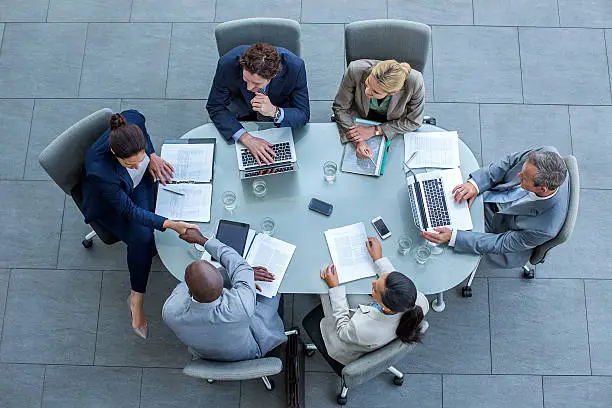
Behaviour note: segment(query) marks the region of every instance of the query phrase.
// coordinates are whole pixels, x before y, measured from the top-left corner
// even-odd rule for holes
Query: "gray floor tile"
[[[154,369],[144,368],[141,395],[141,406],[153,408],[178,407],[195,407],[204,406],[212,408],[220,407],[238,407],[240,399],[240,381],[217,382],[210,384],[203,380],[186,376],[179,369]]]
[[[77,97],[86,33],[86,24],[8,24],[5,29],[0,58],[0,97],[18,98],[41,97]]]
[[[510,153],[543,146],[553,146],[557,148],[561,155],[567,155],[572,153],[572,146],[570,134],[569,118],[567,106],[537,105],[529,105],[481,104],[480,111],[483,161],[485,164],[502,159]]]
[[[120,101],[118,99],[112,100],[108,100],[94,99],[90,100],[84,99],[40,99],[35,101],[34,111],[27,153],[25,172],[24,178],[30,180],[50,180],[50,178],[38,162],[38,156],[47,145],[64,131],[77,122],[85,117],[98,110],[106,107],[110,108],[115,112],[119,110]]]
[[[0,100],[0,134],[0,143],[3,148],[3,158],[0,164],[0,178],[5,179],[21,179],[23,176],[32,116],[34,100],[20,100],[11,99],[7,100]]]
[[[161,310],[164,302],[178,282],[168,273],[152,273],[149,278],[145,300],[145,314],[147,319],[149,331],[149,337],[146,341],[139,338],[134,334],[131,328],[131,322],[126,300],[129,293],[129,271],[105,271],[103,281],[95,361],[96,365],[182,368],[190,359],[187,349],[164,324],[161,317]]]
[[[471,150],[480,164],[481,162],[481,140],[479,114],[479,107],[477,104],[455,103],[426,103],[425,108],[425,115],[434,116],[437,121],[437,125],[447,130],[457,130],[460,138]]]
[[[255,17],[265,17],[286,18],[300,21],[300,0],[257,0],[246,2],[239,0],[225,0],[216,2],[216,12],[215,21],[220,22],[231,20]]]
[[[560,21],[562,26],[577,27],[612,27],[612,4],[606,0],[590,0],[586,3],[569,0],[558,0]]]
[[[540,376],[525,376],[505,375],[501,376],[489,375],[443,375],[443,405],[447,408],[487,408],[491,407],[502,408],[513,408],[519,406],[523,408],[542,408],[542,381]]]
[[[520,26],[534,26],[555,27],[559,25],[559,21],[557,13],[557,0],[543,0],[535,2],[528,0],[474,0],[474,23],[485,25]]]
[[[2,335],[3,325],[4,311],[5,307],[8,285],[10,274],[9,270],[4,269],[0,269],[0,340]]]
[[[469,0],[445,0],[433,2],[426,0],[388,0],[388,7],[389,11],[388,16],[390,18],[405,19],[430,24],[472,25],[473,21],[472,2]]]
[[[177,139],[190,130],[203,124],[210,121],[208,114],[205,108],[206,100],[154,100],[124,99],[121,106],[121,110],[132,109],[138,109],[146,118],[146,124],[147,130],[153,142],[156,152],[160,154],[163,140],[170,139]]]
[[[157,98],[164,97],[166,82],[171,29],[170,24],[160,23],[141,23],[129,24],[95,23],[89,25],[79,96],[84,97],[111,98],[120,97],[143,98]]]
[[[129,21],[132,2],[131,0],[106,0],[103,2],[96,0],[83,0],[76,2],[69,0],[50,0],[47,22],[125,22]]]
[[[13,269],[11,276],[6,308],[2,342],[0,346],[0,360],[4,362],[18,362],[60,364],[89,364],[93,363],[102,272],[85,271]],[[75,302],[75,293],[79,301]]]
[[[520,47],[525,103],[584,104],[611,104],[610,87],[602,86],[608,78],[608,71],[603,30],[555,28],[520,28]]]
[[[282,372],[279,374],[268,378],[275,383],[275,387],[272,391],[268,391],[265,387],[261,379],[250,380],[241,382],[240,403],[240,408],[259,408],[263,407],[270,408],[282,408],[287,407],[285,391],[285,373]]]
[[[2,374],[0,377],[0,405],[4,408],[39,408],[41,403],[45,367],[36,365],[14,364],[0,364],[0,371]]]
[[[25,268],[55,268],[57,264],[57,258],[64,199],[64,194],[57,186],[49,182],[0,181],[0,195],[2,202],[0,209],[0,222],[3,227],[3,231],[0,235],[0,268],[20,267]]]
[[[49,0],[39,0],[21,1],[17,2],[13,0],[0,0],[0,21],[7,22],[45,22],[47,15]]]
[[[442,387],[440,375],[431,375],[415,374],[405,375],[404,383],[400,388],[392,383],[392,375],[386,372],[364,384],[349,390],[347,407],[356,408],[379,407],[383,401],[385,407],[399,406],[406,406],[408,400],[410,406],[422,408],[442,408]],[[336,398],[341,389],[339,376],[331,373],[306,373],[305,379],[306,395],[306,408],[312,408],[337,407]]]
[[[612,378],[606,377],[543,377],[544,401],[544,408],[572,408],[576,407],[587,408],[605,408],[609,407],[612,400]]]
[[[188,22],[210,22],[214,21],[215,7],[216,0],[178,0],[173,2],[169,2],[164,0],[134,0],[132,6],[131,21],[160,22],[169,22],[173,21]]]
[[[433,31],[433,51],[435,98],[439,102],[522,102],[520,66],[517,35],[516,28],[486,27],[454,27],[434,26]]]
[[[612,375],[612,344],[609,342],[612,337],[612,317],[609,312],[612,305],[612,281],[591,281],[587,280],[585,283],[585,290],[587,302],[587,310],[589,334],[591,365],[593,375]]]
[[[539,279],[531,281],[512,279],[489,279],[491,325],[492,369],[493,374],[582,375],[590,374],[590,369],[583,284],[581,280]]]
[[[366,0],[338,0],[331,2],[324,0],[302,0],[302,12],[301,17],[303,23],[346,23],[358,20],[381,19],[387,18],[387,10],[377,2],[373,2]]]
[[[479,374],[491,372],[488,295],[486,279],[475,279],[473,283],[473,298],[463,299],[458,288],[445,292],[445,299],[447,306],[444,312],[438,313],[430,310],[426,318],[430,325],[422,340],[422,344],[416,346],[413,352],[407,355],[401,362],[396,365],[398,369],[413,373],[464,373]]]
[[[302,49],[302,56],[306,65],[309,96],[309,100],[333,100],[342,79],[346,67],[344,55],[344,26],[340,24],[303,24],[301,37]]]
[[[608,153],[612,147],[612,140],[610,136],[610,130],[612,126],[612,107],[575,107],[571,106],[569,110],[570,114],[571,131],[574,155],[576,156],[581,174],[581,188],[612,188],[612,179],[608,176],[612,170],[612,163],[609,159]]]
[[[329,122],[332,114],[332,107],[333,101],[310,101],[310,122],[317,123],[322,123]]]
[[[44,391],[42,403],[42,408],[80,407],[99,408],[109,407],[118,408],[139,408],[139,401],[142,372],[140,368],[83,367],[63,366],[48,366],[46,370]]]
[[[166,94],[167,98],[181,98],[204,99],[208,98],[217,65],[218,55],[214,35],[214,24],[208,23],[195,24],[191,23],[178,24],[173,25]]]

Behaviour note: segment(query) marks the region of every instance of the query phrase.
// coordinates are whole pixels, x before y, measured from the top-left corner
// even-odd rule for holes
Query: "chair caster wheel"
[[[337,403],[340,405],[346,405],[347,401],[347,397],[343,397],[339,395],[338,395],[337,399]]]
[[[216,381],[213,379],[208,379],[206,380],[208,384],[212,384]]]
[[[466,286],[462,288],[462,297],[467,298],[472,297],[472,289],[470,286]]]
[[[534,279],[535,277],[535,269],[523,269],[523,275],[522,273],[523,278],[528,279]]]
[[[82,241],[82,243],[83,247],[87,249],[91,248],[93,244],[93,240],[88,240],[86,239]]]
[[[393,380],[393,382],[396,386],[400,386],[402,385],[404,381],[404,377],[399,377],[395,376]]]
[[[305,355],[310,358],[311,357],[313,357],[316,352],[316,350],[312,350],[306,349],[305,351]]]
[[[268,388],[268,386],[264,384],[267,390],[269,391],[273,391],[275,388],[275,384],[274,380],[270,379],[268,379],[269,383],[270,386]]]

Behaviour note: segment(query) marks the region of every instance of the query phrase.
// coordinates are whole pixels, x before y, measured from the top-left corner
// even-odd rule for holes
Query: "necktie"
[[[484,202],[495,203],[501,204],[504,203],[510,203],[520,199],[526,196],[529,192],[518,186],[508,190],[500,191],[490,190],[484,198]]]

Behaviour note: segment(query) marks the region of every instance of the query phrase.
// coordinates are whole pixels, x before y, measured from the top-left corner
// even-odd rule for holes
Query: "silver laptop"
[[[467,202],[459,203],[454,201],[452,189],[463,182],[459,168],[454,169],[442,170],[416,174],[412,173],[407,179],[409,196],[414,222],[420,230],[433,232],[435,227],[446,227],[461,230],[471,230],[473,226]]]
[[[258,164],[254,156],[240,143],[236,143],[236,151],[239,171],[241,179],[284,173],[297,170],[297,160],[291,128],[286,127],[284,128],[273,128],[261,131],[248,132],[253,136],[261,138],[272,144],[272,148],[276,154],[274,162],[270,164]]]

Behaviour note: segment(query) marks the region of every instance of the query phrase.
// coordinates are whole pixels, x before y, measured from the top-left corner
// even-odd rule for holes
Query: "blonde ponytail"
[[[404,62],[400,63],[395,60],[387,60],[379,62],[372,70],[371,74],[380,85],[382,90],[387,93],[392,93],[401,89],[404,85],[406,78],[410,73],[412,68],[409,63]]]

